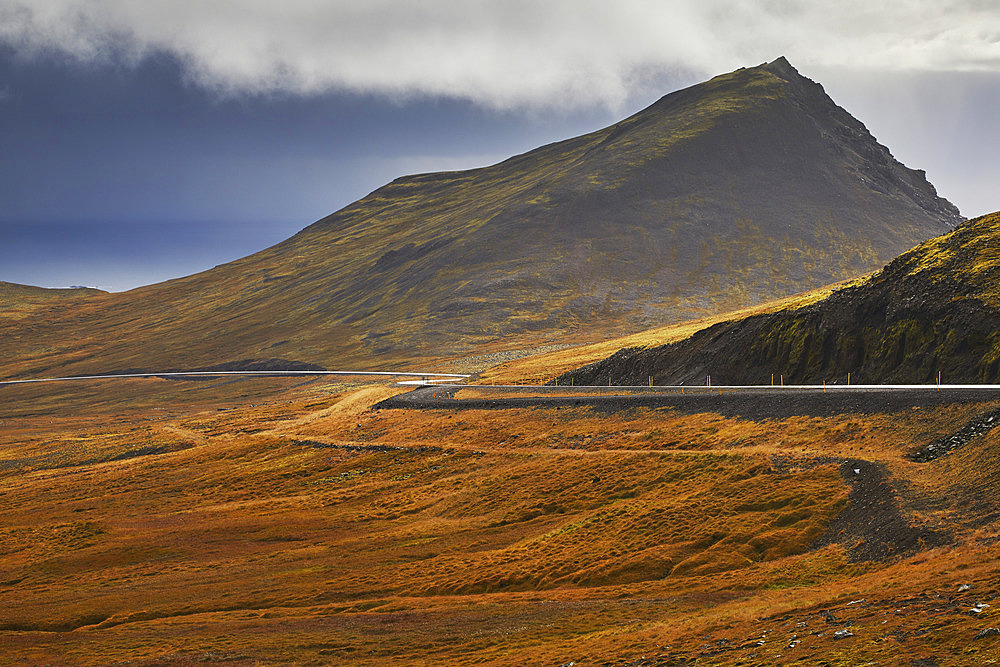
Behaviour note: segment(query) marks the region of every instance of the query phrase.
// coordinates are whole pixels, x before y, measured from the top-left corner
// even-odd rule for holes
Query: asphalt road
[[[307,370],[249,370],[245,371],[183,371],[94,375],[10,380],[0,381],[0,386],[55,382],[144,378],[339,376],[402,378],[397,384],[415,387],[412,391],[376,404],[376,408],[447,409],[500,409],[542,406],[556,407],[589,406],[599,410],[618,411],[636,408],[669,408],[690,413],[709,412],[754,419],[780,418],[793,415],[816,416],[849,413],[882,413],[957,403],[1000,401],[1000,385],[957,384],[931,385],[838,385],[732,386],[628,386],[472,385],[455,383],[471,376],[460,374],[402,371]],[[459,396],[463,390],[473,396]]]
[[[418,378],[422,386],[437,381],[451,381],[463,379],[470,376],[461,374],[376,371],[308,370],[267,370],[249,371],[199,371],[136,373],[93,375],[11,380],[0,381],[0,386],[36,383],[114,379],[132,378],[199,377],[258,376],[274,377],[279,376],[323,376],[328,375],[345,376],[407,377]]]

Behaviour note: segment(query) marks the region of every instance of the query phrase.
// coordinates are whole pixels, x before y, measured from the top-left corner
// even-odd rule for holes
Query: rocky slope
[[[593,133],[546,146],[483,169],[402,177],[267,250],[196,275],[73,306],[52,306],[33,322],[30,338],[19,329],[0,328],[0,342],[13,361],[7,375],[58,369],[75,372],[158,366],[197,366],[239,359],[282,358],[325,365],[387,363],[457,351],[497,339],[580,331],[607,336],[731,310],[863,274],[962,220],[956,208],[938,196],[922,172],[903,167],[861,124],[784,60],[739,70],[666,96],[632,117]]]
[[[848,372],[856,383],[935,383],[940,371],[943,382],[1000,383],[1000,212],[966,222],[953,231],[906,252],[861,285],[840,290],[821,302],[797,310],[758,316],[710,327],[679,343],[646,349],[627,349],[597,363],[566,374],[560,382],[590,383],[645,384],[650,376],[657,384],[704,383],[708,374],[716,384],[768,383],[773,375],[790,383],[846,382]]]

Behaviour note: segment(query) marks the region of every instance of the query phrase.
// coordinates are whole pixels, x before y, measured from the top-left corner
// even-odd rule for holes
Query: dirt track
[[[951,536],[927,527],[911,525],[903,515],[893,486],[884,464],[855,459],[843,461],[840,467],[841,474],[851,487],[849,506],[830,524],[816,546],[841,543],[847,547],[852,561],[887,560],[895,556],[912,554],[923,548],[950,543]]]

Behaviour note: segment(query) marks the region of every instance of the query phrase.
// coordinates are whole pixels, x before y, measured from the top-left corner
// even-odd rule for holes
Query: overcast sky
[[[968,216],[999,210],[1000,98],[1000,10],[995,0],[935,1],[914,0],[810,2],[788,0],[679,2],[559,0],[364,2],[304,0],[0,0],[0,279],[51,286],[81,284],[123,289],[211,267],[269,245],[403,173],[482,166],[538,145],[610,124],[669,92],[717,74],[786,56],[803,74],[821,82],[834,99],[861,120],[904,164],[927,170],[929,179]]]

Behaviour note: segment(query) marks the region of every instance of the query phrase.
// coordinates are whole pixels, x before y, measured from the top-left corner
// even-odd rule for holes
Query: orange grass
[[[996,641],[970,642],[984,621],[962,609],[996,595],[997,569],[989,500],[959,521],[961,497],[954,492],[990,480],[997,438],[986,435],[933,467],[905,460],[908,449],[955,430],[987,405],[948,406],[904,413],[758,421],[648,409],[605,414],[585,408],[538,408],[503,411],[366,410],[397,388],[274,379],[205,383],[152,381],[9,390],[0,409],[0,647],[7,657],[31,664],[60,663],[257,661],[380,664],[391,658],[410,663],[593,664],[611,659],[711,653],[704,645],[724,639],[732,645],[710,662],[780,663],[798,659],[851,663],[863,659],[887,660],[904,648],[915,656],[961,655],[967,661],[988,659]],[[848,501],[836,461],[845,456],[882,461],[893,473],[906,516],[952,529],[958,544],[892,563],[850,563],[842,546],[811,546]],[[820,610],[854,621],[852,640],[833,641]],[[967,581],[974,592],[948,600]],[[809,639],[788,650],[794,633]],[[934,595],[907,604],[925,588]]]

